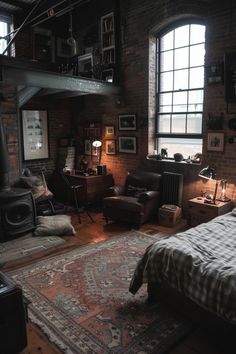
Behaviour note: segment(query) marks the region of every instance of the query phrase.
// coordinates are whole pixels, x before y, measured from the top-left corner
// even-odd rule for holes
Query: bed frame
[[[222,318],[210,311],[198,305],[190,299],[175,289],[169,286],[166,281],[161,283],[147,283],[148,298],[147,300],[148,304],[153,304],[160,301],[167,303],[169,307],[172,307],[182,313],[183,315],[194,323],[197,324],[206,329],[214,332],[214,333],[219,331],[222,335],[226,336],[228,343],[233,339],[235,345],[236,326],[230,322]]]

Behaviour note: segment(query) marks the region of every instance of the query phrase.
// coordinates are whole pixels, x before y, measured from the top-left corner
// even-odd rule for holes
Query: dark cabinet
[[[86,205],[98,203],[101,203],[103,199],[108,188],[114,185],[114,182],[112,174],[102,175],[94,175],[90,176],[76,175],[77,174],[72,175],[66,174],[66,179],[69,181],[70,185],[78,185],[82,186],[78,190],[78,200],[80,205]],[[52,178],[51,185],[50,190],[51,189],[57,199],[63,202],[69,202],[73,203],[73,196],[70,195],[68,187],[65,182],[62,174],[55,172]]]

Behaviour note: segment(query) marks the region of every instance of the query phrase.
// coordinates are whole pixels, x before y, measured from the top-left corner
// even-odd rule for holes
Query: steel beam
[[[26,68],[23,71],[22,68],[11,67],[7,66],[2,66],[2,81],[7,84],[14,85],[24,85],[28,87],[34,87],[50,89],[56,90],[80,92],[84,94],[89,94],[106,95],[110,96],[119,94],[119,88],[111,83],[101,81],[97,80],[79,77],[74,77],[61,74],[30,70]]]

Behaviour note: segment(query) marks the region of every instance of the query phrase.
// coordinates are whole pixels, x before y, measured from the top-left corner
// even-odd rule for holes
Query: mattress
[[[142,257],[139,261],[133,275],[130,285],[130,292],[135,294],[144,283],[155,283],[164,281],[199,305],[227,320],[236,325],[236,208],[232,212],[219,216],[207,223],[204,223],[188,230],[158,241],[149,246]]]

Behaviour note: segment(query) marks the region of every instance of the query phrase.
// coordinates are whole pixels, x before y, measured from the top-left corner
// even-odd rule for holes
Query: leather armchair
[[[158,218],[158,209],[160,206],[161,194],[160,196],[161,186],[161,175],[156,173],[140,171],[128,175],[125,182],[124,186],[114,186],[109,188],[107,196],[103,200],[103,214],[107,222],[111,219],[117,221],[131,223],[134,227],[138,228],[155,214]]]

